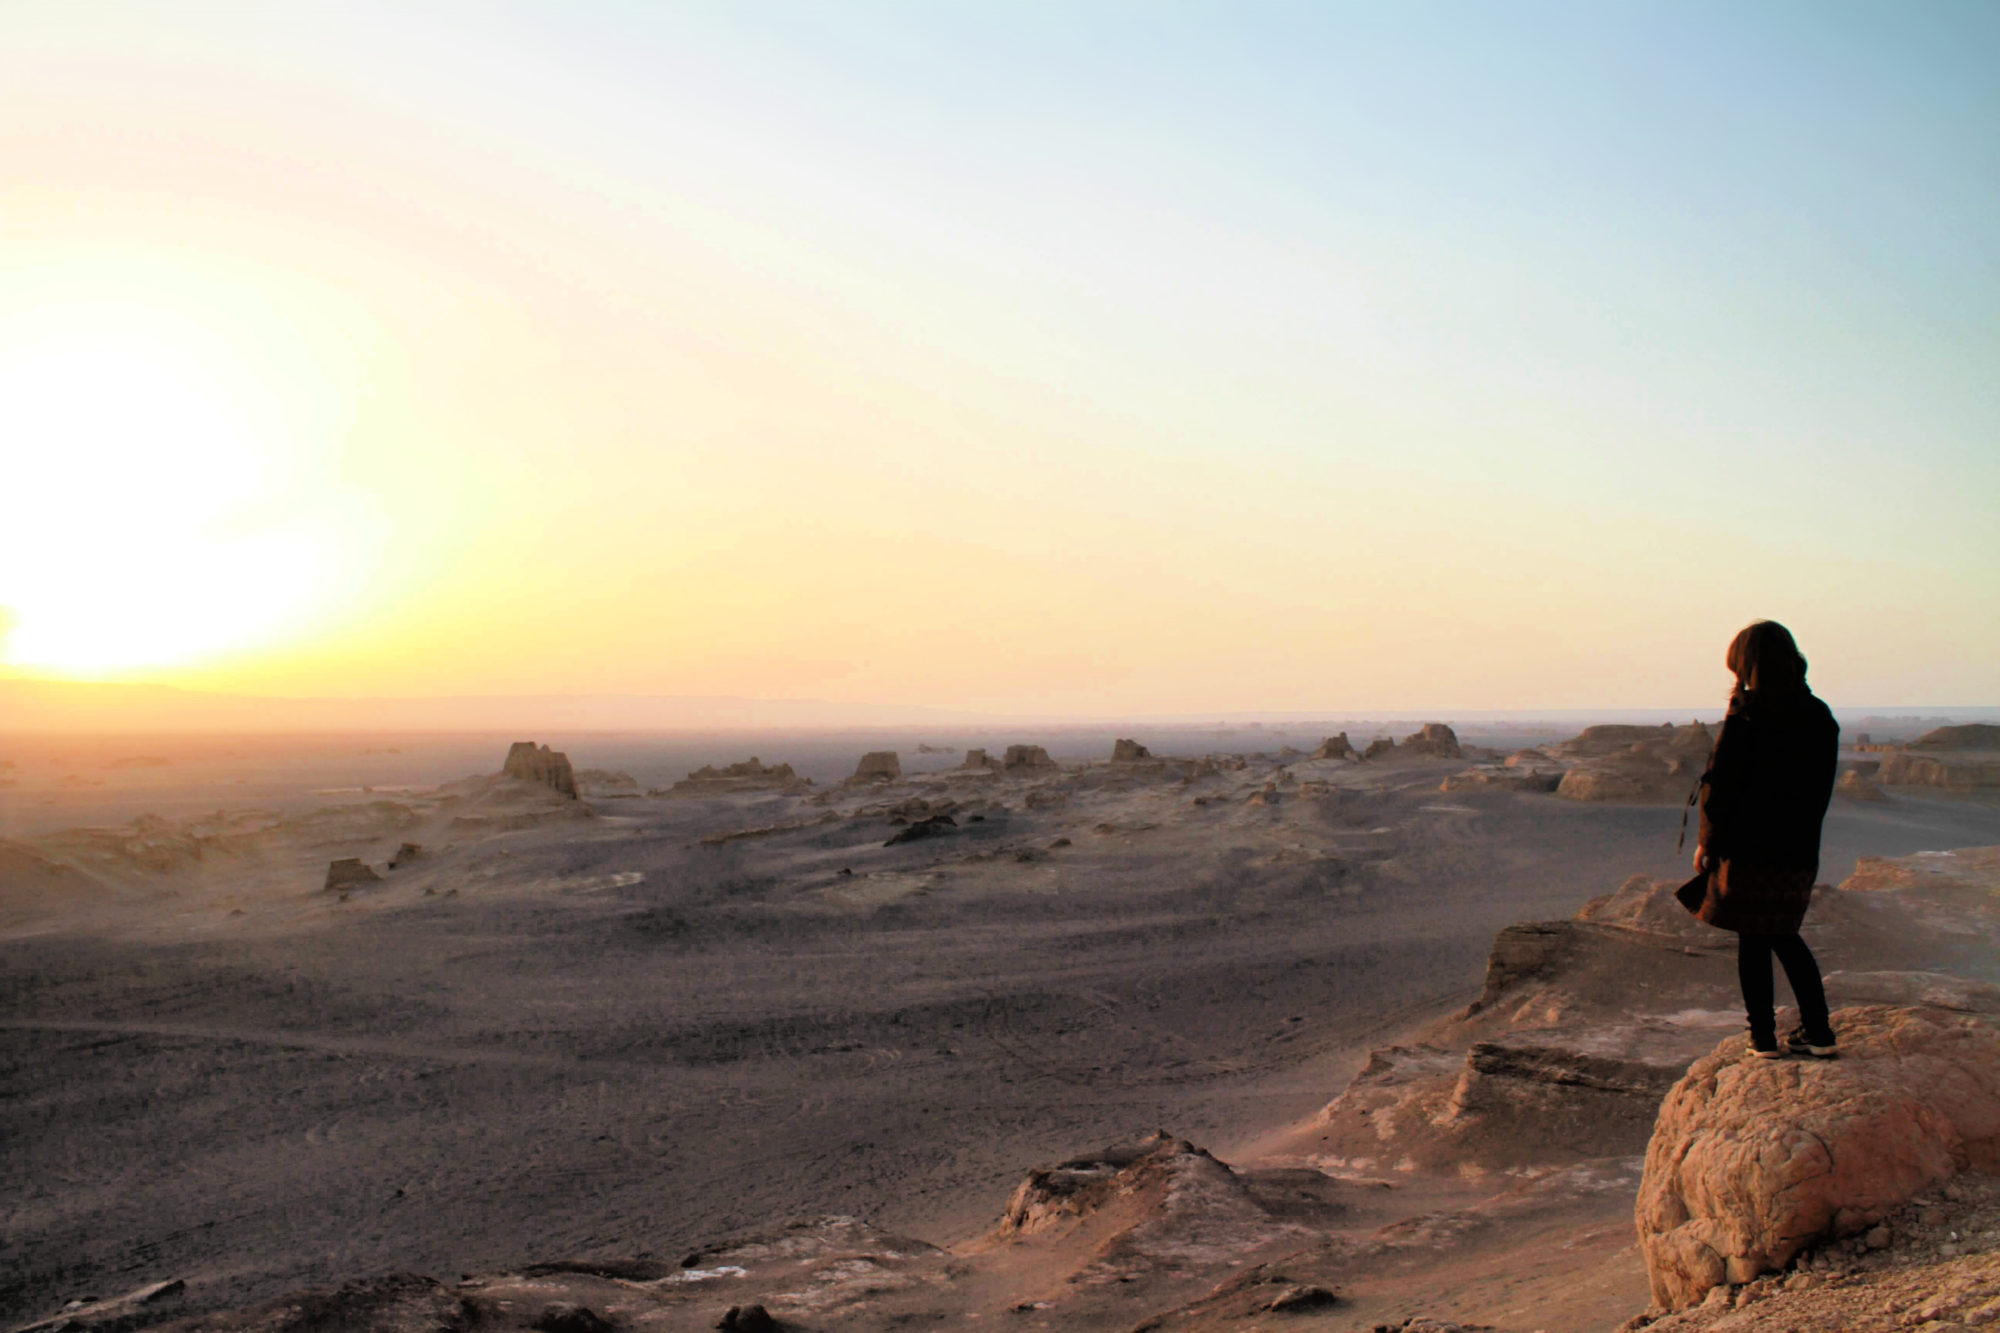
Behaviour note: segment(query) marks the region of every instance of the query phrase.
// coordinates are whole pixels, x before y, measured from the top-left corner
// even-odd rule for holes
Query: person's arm
[[[1721,725],[1711,759],[1700,785],[1700,828],[1695,863],[1696,870],[1704,870],[1729,855],[1729,841],[1735,830],[1736,803],[1742,790],[1749,738],[1749,719],[1744,712],[1732,711]]]

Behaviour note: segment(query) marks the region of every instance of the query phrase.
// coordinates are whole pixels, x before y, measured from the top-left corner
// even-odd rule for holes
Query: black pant
[[[1738,973],[1751,1033],[1769,1039],[1775,1037],[1774,982],[1771,958],[1774,953],[1783,967],[1801,1013],[1802,1024],[1809,1034],[1822,1035],[1828,1031],[1828,1009],[1821,978],[1815,957],[1797,932],[1781,935],[1760,935],[1745,933],[1739,935]]]

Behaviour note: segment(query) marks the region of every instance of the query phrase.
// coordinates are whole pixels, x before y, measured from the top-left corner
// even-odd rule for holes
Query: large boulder
[[[1635,1217],[1656,1306],[1683,1309],[1723,1283],[1741,1283],[1783,1266],[1810,1244],[1867,1230],[1928,1187],[1965,1169],[2000,1170],[2000,1021],[1989,1015],[1913,1007],[1863,1006],[1835,1012],[1842,1053],[1836,1062],[1746,1060],[1742,1037],[1732,1037],[1692,1065],[1662,1103],[1647,1155]]]
[[[1112,762],[1137,762],[1152,759],[1150,749],[1135,740],[1121,738],[1115,740],[1112,756]]]
[[[552,751],[546,744],[538,746],[533,741],[517,741],[512,744],[504,762],[502,772],[506,776],[546,786],[564,796],[574,799],[579,795],[575,775],[566,753]]]

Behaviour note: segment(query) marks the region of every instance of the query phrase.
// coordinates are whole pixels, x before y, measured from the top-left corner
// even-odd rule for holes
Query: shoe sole
[[[1795,1053],[1808,1055],[1816,1059],[1830,1060],[1838,1058],[1838,1049],[1834,1047],[1824,1047],[1809,1046],[1805,1047],[1793,1048]]]

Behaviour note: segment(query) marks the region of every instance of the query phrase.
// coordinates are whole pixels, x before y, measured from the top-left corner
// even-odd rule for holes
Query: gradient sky
[[[2000,702],[2000,5],[1958,4],[395,5],[9,3],[0,27],[0,672],[300,695],[598,692],[813,697],[1056,714],[1680,705],[1720,699],[1727,637],[1758,615],[1790,623],[1834,703],[1938,705]]]

